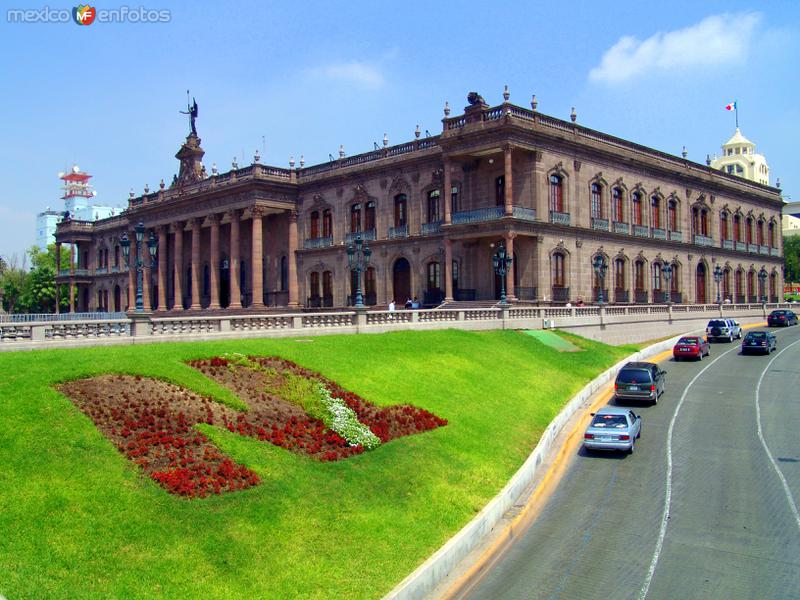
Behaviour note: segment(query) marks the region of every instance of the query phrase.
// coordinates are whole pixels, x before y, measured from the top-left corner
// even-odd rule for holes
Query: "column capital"
[[[502,146],[504,153],[509,154],[515,149],[514,145],[510,143],[507,143]]]
[[[241,213],[239,209],[230,209],[225,212],[225,215],[227,215],[231,221],[235,220],[239,220],[241,216]]]
[[[187,222],[191,230],[199,229],[202,227],[202,223],[203,219],[202,217],[193,217],[189,219],[188,218]]]
[[[295,209],[290,209],[289,212],[290,218],[290,222],[293,223],[297,223],[298,219],[298,211]]]
[[[220,215],[217,213],[211,213],[205,216],[206,219],[211,225],[215,224],[219,224],[220,220]]]
[[[184,231],[185,225],[184,221],[176,221],[168,225],[169,231],[172,233],[176,233]]]
[[[255,218],[262,218],[267,214],[266,208],[262,206],[257,205],[250,208],[251,215]]]

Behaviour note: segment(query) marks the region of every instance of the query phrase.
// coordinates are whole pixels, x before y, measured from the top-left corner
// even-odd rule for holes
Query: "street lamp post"
[[[501,243],[492,258],[493,267],[495,272],[500,278],[501,290],[500,305],[507,305],[506,295],[505,277],[512,265],[512,257],[506,254],[505,246]]]
[[[356,292],[354,309],[364,309],[365,307],[361,290],[361,273],[366,271],[368,267],[372,251],[358,234],[353,244],[349,245],[347,250],[349,269],[356,274]]]
[[[608,266],[604,258],[601,254],[595,255],[592,265],[598,280],[598,304],[602,305],[604,302],[603,291],[605,278]]]
[[[723,270],[718,263],[713,270],[713,275],[716,286],[717,291],[716,302],[720,306],[722,302],[720,292],[720,284],[722,280],[723,274]]]
[[[672,301],[671,290],[671,286],[670,284],[673,272],[672,264],[668,263],[662,263],[661,269],[664,280],[665,279],[667,304],[671,305]]]
[[[134,229],[136,242],[136,254],[133,260],[134,267],[136,270],[136,285],[135,312],[139,313],[144,312],[143,301],[143,279],[144,263],[141,256],[141,249],[144,241],[145,227],[141,219]],[[155,268],[155,262],[158,242],[152,229],[149,234],[147,243],[150,260],[151,268]],[[120,240],[120,245],[122,249],[124,260],[127,267],[131,269],[130,250],[131,242],[125,231]]]
[[[761,285],[761,300],[762,304],[766,304],[767,300],[766,287],[766,282],[768,275],[768,273],[763,265],[758,273],[758,277]]]

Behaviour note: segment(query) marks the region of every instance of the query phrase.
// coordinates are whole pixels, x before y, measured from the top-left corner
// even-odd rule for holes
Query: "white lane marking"
[[[668,523],[671,503],[673,462],[672,457],[672,436],[677,416],[690,388],[701,375],[718,361],[734,350],[739,350],[741,346],[737,345],[716,358],[698,373],[687,385],[676,407],[668,429],[667,444],[667,466],[665,500],[660,529],[655,549],[647,575],[639,594],[639,600],[644,600],[649,590],[662,549]]]
[[[775,360],[784,352],[796,344],[800,343],[799,339],[784,348],[773,357],[762,372],[757,384],[755,398],[755,404],[757,415],[757,431],[759,439],[769,459],[781,482],[790,508],[794,516],[798,529],[800,529],[800,514],[790,489],[788,483],[773,456],[764,438],[761,421],[760,400],[760,387],[763,379],[767,371]]]

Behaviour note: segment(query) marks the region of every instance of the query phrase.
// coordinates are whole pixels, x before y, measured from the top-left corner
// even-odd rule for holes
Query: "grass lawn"
[[[10,600],[26,598],[380,598],[470,520],[506,482],[536,444],[540,434],[564,403],[594,376],[638,347],[611,347],[565,334],[585,351],[560,354],[531,337],[514,331],[476,332],[448,331],[317,337],[307,342],[268,339],[0,353],[0,593]],[[254,470],[263,482],[253,489],[190,501],[169,494],[129,463],[78,409],[52,387],[58,382],[112,372],[156,376],[236,406],[241,404],[229,390],[203,377],[183,361],[230,352],[282,356],[319,372],[377,405],[407,403],[424,408],[450,421],[446,427],[392,441],[375,450],[334,463],[312,461],[266,443],[206,425],[201,429],[230,456]]]

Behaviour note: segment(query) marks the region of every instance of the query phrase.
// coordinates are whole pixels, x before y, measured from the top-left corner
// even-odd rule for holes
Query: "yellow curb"
[[[440,600],[450,600],[462,596],[473,588],[489,568],[495,564],[517,535],[528,527],[537,517],[562,478],[571,457],[573,457],[582,439],[579,434],[587,428],[591,413],[595,412],[611,398],[613,383],[609,383],[599,394],[597,399],[578,421],[569,434],[552,463],[522,509],[483,553],[480,558],[459,577],[440,598]],[[671,349],[662,352],[648,359],[649,362],[660,362],[673,354]]]

